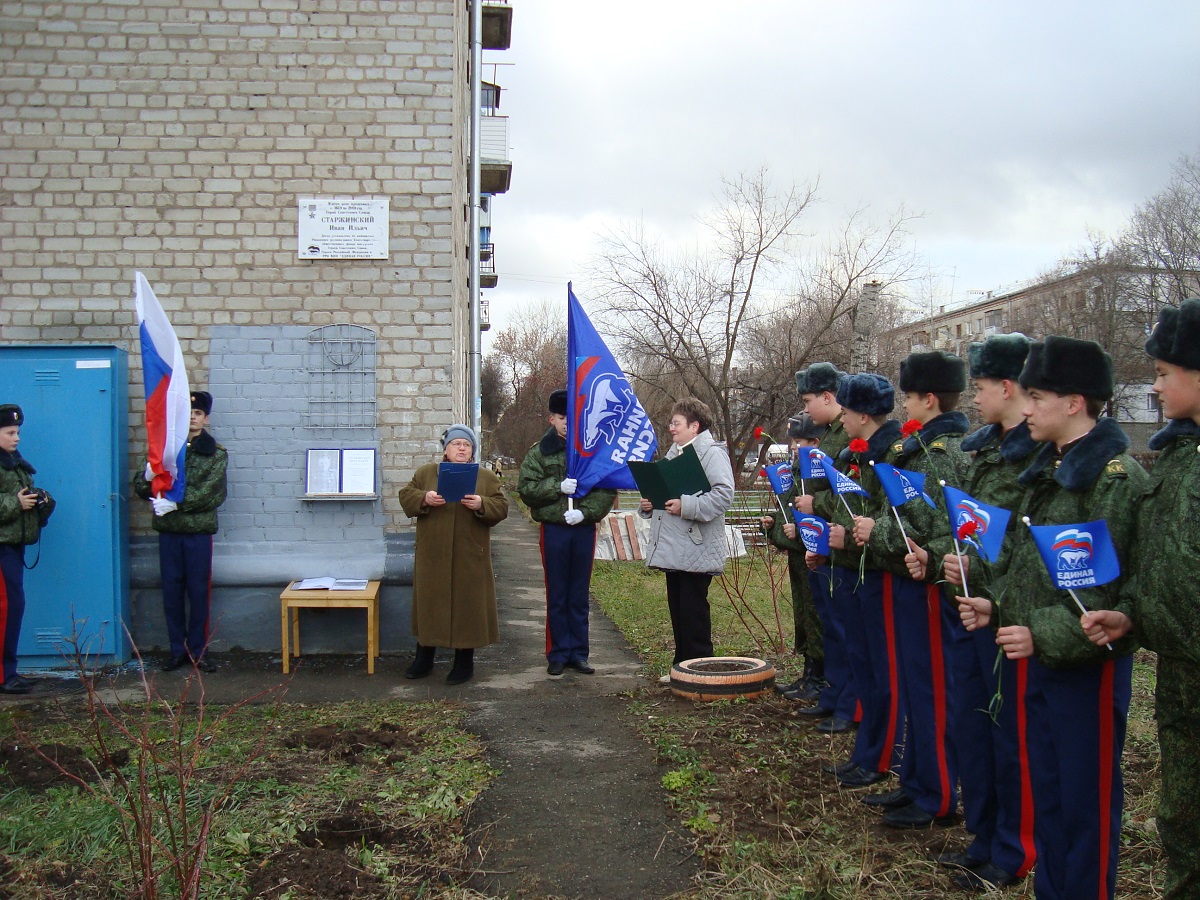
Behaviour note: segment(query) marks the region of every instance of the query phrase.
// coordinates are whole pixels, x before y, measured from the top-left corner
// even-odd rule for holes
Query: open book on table
[[[329,576],[307,578],[293,583],[292,590],[365,591],[368,584],[368,579],[340,579]]]

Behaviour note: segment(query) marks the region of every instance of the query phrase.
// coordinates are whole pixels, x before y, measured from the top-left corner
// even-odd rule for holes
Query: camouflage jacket
[[[850,533],[855,524],[846,506],[856,515],[871,515],[876,505],[875,497],[883,494],[870,462],[882,460],[900,437],[900,424],[895,420],[888,419],[868,440],[868,449],[861,453],[852,453],[848,445],[835,459],[838,470],[852,475],[851,465],[857,468],[857,479],[867,495],[849,493],[844,495],[846,503],[831,489],[814,497],[814,511],[833,524],[839,524],[847,529],[846,548],[832,551],[830,564],[857,569],[861,563],[869,570],[885,569],[884,560],[877,554],[877,548],[870,543],[865,547],[858,547]]]
[[[22,510],[17,494],[22,489],[35,490],[33,476],[37,472],[17,451],[9,452],[0,451],[0,544],[29,545],[38,542],[41,529],[46,523],[55,506],[54,499],[47,494],[47,504],[40,509]]]
[[[961,486],[962,490],[980,502],[1011,511],[1018,508],[1024,489],[1017,478],[1032,463],[1034,454],[1042,445],[1033,440],[1025,420],[1006,432],[997,424],[985,426],[964,438],[960,445],[962,451],[974,454]],[[944,555],[954,552],[954,542],[948,529],[932,539],[927,547],[931,556],[928,580],[941,581]],[[964,556],[972,556],[968,576],[968,586],[977,596],[991,577],[991,565],[979,559],[973,547],[964,542],[958,545]],[[1019,521],[1010,517],[1007,527],[1011,535]]]
[[[218,527],[217,511],[226,499],[227,450],[217,443],[207,431],[202,431],[198,436],[189,441],[185,459],[185,486],[183,499],[176,510],[165,515],[153,517],[153,530],[162,533],[187,534],[215,534]],[[143,500],[149,500],[151,483],[144,479],[145,461],[142,467],[134,474],[132,485],[135,494]]]
[[[782,549],[802,554],[807,550],[799,539],[794,540],[787,538],[783,531],[783,525],[790,521],[795,522],[791,512],[794,508],[794,500],[802,494],[801,486],[800,469],[797,457],[793,456],[791,466],[793,478],[792,488],[780,497],[783,507],[789,511],[787,516],[777,507],[770,513],[774,520],[772,527],[762,529],[769,542]],[[835,420],[827,429],[819,442],[819,448],[835,459],[847,447],[848,439],[840,420]],[[823,477],[816,479],[803,479],[803,490],[810,495],[829,494],[830,490],[827,479]]]
[[[523,502],[528,506],[533,520],[542,523],[565,525],[563,516],[568,508],[568,497],[561,493],[561,483],[567,476],[565,439],[559,436],[553,427],[528,452],[520,467],[517,490]],[[616,496],[615,490],[594,489],[585,495],[573,497],[573,507],[583,513],[585,523],[595,524],[604,519],[613,506]]]
[[[1122,585],[1131,560],[1130,552],[1136,525],[1137,504],[1149,483],[1148,475],[1127,452],[1129,440],[1112,418],[1101,418],[1091,432],[1069,446],[1060,458],[1053,443],[1044,445],[1018,479],[1025,489],[1017,508],[1006,544],[986,593],[997,606],[992,617],[992,626],[1023,625],[1031,629],[1037,657],[1048,666],[1060,668],[1092,664],[1111,657],[1111,652],[1090,642],[1079,625],[1080,612],[1068,592],[1055,588],[1028,529],[1020,521],[1026,515],[1033,525],[1066,525],[1105,519],[1120,560],[1122,575],[1108,584],[1074,591],[1087,609],[1117,608]],[[1137,644],[1128,636],[1113,646],[1117,653],[1131,653]]]
[[[805,480],[805,488],[808,494],[814,496],[814,513],[829,521],[836,508],[842,508],[842,504],[830,487],[826,478]],[[821,439],[818,446],[827,455],[836,462],[849,445],[850,440],[840,419],[836,419],[829,427],[826,433]],[[795,487],[799,492],[799,483]],[[790,502],[786,497],[784,502]]]
[[[909,501],[897,508],[906,535],[919,546],[928,550],[935,538],[949,535],[949,522],[939,481],[944,480],[952,486],[961,486],[971,459],[959,447],[970,425],[963,413],[952,411],[943,413],[926,423],[919,432],[893,444],[883,461],[901,469],[925,474],[924,491],[934,502],[935,508],[919,499]],[[889,570],[908,579],[909,575],[904,559],[909,550],[881,484],[873,498],[876,504],[874,513],[875,523],[869,542]]]
[[[1151,472],[1149,489],[1138,512],[1139,525],[1131,562],[1132,574],[1123,591],[1124,610],[1133,616],[1137,636],[1146,646],[1160,654],[1160,673],[1165,663],[1182,661],[1193,667],[1200,666],[1200,600],[1196,583],[1200,575],[1200,427],[1190,420],[1174,420],[1151,438],[1150,448],[1161,452]]]

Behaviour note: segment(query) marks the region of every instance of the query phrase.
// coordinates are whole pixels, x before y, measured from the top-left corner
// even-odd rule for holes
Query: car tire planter
[[[703,701],[739,698],[754,698],[773,691],[776,671],[774,667],[763,660],[755,658],[726,656],[698,658],[684,661],[673,665],[670,672],[670,688],[674,694],[689,699]]]

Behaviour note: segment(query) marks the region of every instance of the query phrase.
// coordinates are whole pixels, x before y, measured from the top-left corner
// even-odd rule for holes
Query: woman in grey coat
[[[724,517],[734,497],[734,480],[726,443],[715,440],[710,431],[713,416],[707,405],[695,398],[686,398],[673,405],[669,429],[674,443],[665,456],[669,459],[677,457],[689,444],[695,449],[712,489],[708,491],[667,501],[664,510],[653,510],[649,500],[641,500],[640,515],[653,520],[646,558],[647,567],[664,571],[675,647],[674,662],[713,655],[708,591],[713,576],[722,572],[729,554]]]

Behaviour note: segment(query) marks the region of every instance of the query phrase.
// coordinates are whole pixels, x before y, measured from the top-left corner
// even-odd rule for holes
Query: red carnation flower
[[[849,468],[849,473],[848,473],[851,478],[858,479],[860,476],[860,467],[856,464],[851,464]]]
[[[764,429],[760,426],[754,429],[753,436],[754,440],[758,441],[762,439],[764,433]]]
[[[854,453],[861,453],[869,451],[869,444],[866,440],[859,438],[852,440],[849,445],[849,450]]]
[[[957,531],[957,539],[963,540],[970,536],[975,534],[978,530],[978,523],[974,520],[969,519],[960,524]]]
[[[908,437],[922,430],[922,423],[916,419],[910,419],[902,425],[901,430],[902,436]]]
[[[767,476],[767,472],[766,468],[762,468],[758,473],[760,477],[765,477]]]

